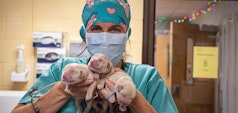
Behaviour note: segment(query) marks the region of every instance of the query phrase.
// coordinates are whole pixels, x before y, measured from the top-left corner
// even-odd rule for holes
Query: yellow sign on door
[[[217,78],[218,76],[218,47],[196,46],[194,46],[193,61],[193,77],[196,78]]]

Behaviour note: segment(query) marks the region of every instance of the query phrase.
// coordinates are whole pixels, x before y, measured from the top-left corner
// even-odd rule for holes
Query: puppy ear
[[[110,69],[111,67],[110,63],[108,61],[107,66],[107,68]]]
[[[81,70],[79,73],[79,78],[84,78],[83,72]]]
[[[121,85],[118,85],[117,90],[118,88],[118,92],[122,92],[120,91],[125,87]]]

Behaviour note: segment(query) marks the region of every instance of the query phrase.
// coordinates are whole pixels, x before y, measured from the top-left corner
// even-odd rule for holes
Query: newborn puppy
[[[88,63],[88,67],[91,72],[91,73],[96,74],[98,74],[99,78],[100,79],[96,80],[94,85],[96,85],[96,87],[100,87],[100,89],[104,87],[105,81],[100,80],[109,76],[113,73],[114,73],[114,68],[111,61],[110,60],[106,55],[99,53],[95,53],[97,54],[94,54],[91,58]],[[92,98],[92,94],[88,94],[90,95],[86,95],[86,100],[90,100]],[[91,93],[94,92],[95,88],[95,86],[91,86],[94,88],[89,88],[89,89]]]
[[[75,63],[69,63],[71,64],[67,64],[63,69],[61,79],[66,85],[65,92],[69,93],[70,95],[71,93],[71,92],[69,88],[69,86],[74,84],[79,83],[85,80],[86,79],[90,79],[94,78],[89,75],[90,73],[90,71],[87,66],[88,65]],[[80,104],[82,100],[75,98],[75,103],[78,109],[78,113],[82,113],[82,108]]]
[[[124,72],[118,71],[119,72],[115,72],[112,76],[109,77],[109,81],[110,80],[114,83],[115,83],[116,90],[115,88],[116,96],[116,98],[119,105],[119,109],[122,111],[126,111],[127,108],[126,108],[131,102],[135,97],[136,95],[136,90],[137,90],[132,80],[128,74]],[[109,89],[106,85],[106,89],[109,90]],[[109,100],[112,103],[113,100],[110,100],[110,97]],[[113,91],[108,91],[111,92]],[[113,94],[112,96],[114,96]]]
[[[69,93],[71,93],[69,89],[68,90],[69,86],[70,85],[82,82],[83,81],[86,79],[87,79],[88,76],[90,71],[89,70],[87,66],[88,65],[75,63],[71,63],[69,64],[68,64],[63,68],[62,73],[61,79],[66,85],[65,91]]]
[[[87,105],[87,109],[86,107],[85,113],[89,113],[90,109],[93,107],[97,112],[106,113],[107,107],[108,109],[108,104],[107,100],[103,99],[100,99],[100,101],[97,99],[92,99],[92,96],[95,91],[96,87],[100,88],[100,89],[104,87],[105,81],[102,79],[111,76],[114,71],[114,67],[112,63],[109,58],[106,55],[98,53],[93,55],[88,63],[88,67],[91,72],[95,74],[98,74],[99,78],[100,79],[95,80],[93,85],[89,86],[93,88],[89,88],[87,89],[91,91],[86,91],[92,94],[89,94],[87,93],[86,98],[87,101],[88,99]],[[97,104],[101,104],[102,105],[102,109],[100,112],[100,109]]]

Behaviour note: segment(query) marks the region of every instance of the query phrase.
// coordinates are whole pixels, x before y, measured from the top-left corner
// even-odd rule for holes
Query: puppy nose
[[[92,60],[90,63],[91,66],[95,68],[96,66],[97,68],[99,64],[98,63],[96,60]]]
[[[73,79],[71,75],[70,77],[70,73],[66,72],[63,74],[63,81],[72,81]]]
[[[119,100],[119,103],[123,105],[129,105],[130,103],[130,101],[125,99],[121,99],[123,100]]]

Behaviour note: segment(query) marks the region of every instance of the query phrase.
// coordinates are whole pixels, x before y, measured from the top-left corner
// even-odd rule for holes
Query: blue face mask
[[[125,49],[126,46],[127,36],[128,38],[127,33],[120,34],[104,32],[99,32],[101,33],[86,33],[86,40],[87,48],[91,56],[95,54],[96,53],[101,53],[108,56],[112,62],[114,66],[118,64],[122,57],[122,55]]]

